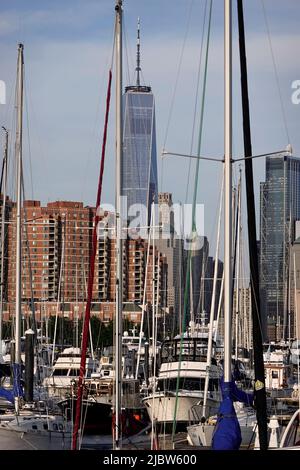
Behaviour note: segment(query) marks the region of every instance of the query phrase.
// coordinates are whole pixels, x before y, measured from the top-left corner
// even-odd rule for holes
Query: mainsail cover
[[[9,377],[13,374],[13,390],[0,387],[0,397],[5,399],[13,403],[16,396],[23,397],[24,393],[23,388],[21,382],[21,368],[19,364],[13,364],[12,371],[11,370],[11,366],[4,364],[0,364],[0,378],[5,377]]]
[[[24,393],[23,388],[21,382],[21,366],[18,364],[13,364],[12,370],[13,376],[13,389],[6,389],[2,387],[0,387],[0,397],[3,398],[12,403],[14,403],[15,397],[23,397]],[[0,373],[1,371],[0,377],[3,376],[10,376],[11,372],[9,371],[10,367],[5,365],[1,364]]]
[[[251,406],[253,403],[253,394],[248,394],[237,388],[234,379],[230,382],[221,381],[222,398],[223,398],[219,409],[217,423],[212,439],[212,450],[238,450],[242,440],[240,426],[238,421],[233,403],[235,401],[239,401]]]

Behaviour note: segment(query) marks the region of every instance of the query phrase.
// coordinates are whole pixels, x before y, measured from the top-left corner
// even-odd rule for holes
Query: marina
[[[14,99],[8,104],[11,109],[3,120],[3,152],[1,182],[0,351],[0,451],[104,451],[105,464],[137,465],[137,460],[122,460],[121,451],[157,453],[155,465],[160,464],[160,451],[188,458],[201,451],[263,451],[300,450],[300,366],[299,362],[300,300],[300,159],[294,155],[291,141],[266,139],[263,151],[251,151],[257,128],[250,118],[253,96],[247,85],[253,79],[247,39],[249,4],[244,0],[216,2],[201,0],[201,7],[190,1],[186,33],[180,57],[177,81],[180,74],[193,12],[197,10],[197,44],[200,48],[194,109],[192,140],[189,153],[179,153],[174,135],[174,153],[169,150],[166,136],[161,156],[162,165],[170,161],[170,175],[177,157],[188,171],[187,182],[182,175],[175,184],[185,186],[185,204],[173,204],[172,194],[160,186],[156,139],[161,137],[161,129],[156,124],[156,104],[152,87],[145,82],[143,72],[143,22],[137,18],[134,66],[129,74],[129,54],[127,22],[139,9],[135,0],[112,0],[96,8],[108,7],[105,19],[113,25],[113,37],[104,69],[101,102],[103,117],[97,116],[95,129],[102,125],[101,139],[97,138],[97,159],[92,169],[99,181],[93,192],[94,205],[60,199],[45,204],[37,199],[28,197],[27,159],[30,152],[27,63],[32,66],[25,42],[17,44]],[[223,25],[218,40],[222,45],[222,108],[220,158],[207,151],[206,134],[210,94],[210,74],[217,20]],[[202,225],[200,197],[210,199],[209,193],[202,194],[203,165],[215,172],[211,182],[213,198],[205,212],[205,220],[214,218],[209,239]],[[260,182],[260,214],[258,210],[256,160],[266,163],[265,182]],[[62,186],[70,179],[61,162],[56,175]],[[274,57],[265,7],[262,3],[274,67]],[[115,205],[105,203],[111,189]],[[106,27],[102,33],[108,45],[110,37]],[[182,10],[183,6],[174,1],[174,12]],[[172,103],[167,127],[171,121],[173,109]]]

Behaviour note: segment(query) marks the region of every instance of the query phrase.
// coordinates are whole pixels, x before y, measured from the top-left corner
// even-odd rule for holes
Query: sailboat
[[[121,196],[121,175],[123,152],[123,124],[122,101],[122,27],[123,19],[122,0],[115,0],[115,36],[114,40],[115,48],[116,80],[116,213],[115,222],[116,250],[115,313],[114,368],[114,378],[113,397],[109,396],[110,401],[105,397],[98,397],[98,406],[105,411],[106,425],[111,425],[111,434],[107,436],[107,443],[117,450],[125,443],[129,443],[127,435],[131,435],[135,430],[144,432],[143,422],[139,423],[134,422],[134,406],[124,412],[123,408],[126,404],[124,398],[124,391],[127,385],[126,378],[124,381],[122,366],[122,343],[123,281],[123,250],[122,229],[123,231]],[[80,436],[82,407],[88,333],[93,286],[95,261],[97,246],[97,228],[99,219],[105,157],[106,139],[108,120],[111,89],[112,73],[110,69],[107,96],[107,101],[100,170],[96,204],[96,212],[94,223],[92,252],[90,260],[88,287],[88,295],[85,312],[81,352],[80,374],[77,384],[76,411],[72,440],[72,450],[80,448],[77,440]],[[132,379],[128,386],[133,386],[132,395],[136,394],[135,388],[139,380]],[[141,434],[137,431],[137,440]],[[130,437],[130,442],[134,442],[134,438]],[[128,429],[126,431],[126,420]],[[142,435],[142,440],[146,438]],[[140,414],[137,419],[139,422]]]
[[[71,430],[70,423],[64,419],[61,413],[49,413],[45,406],[36,407],[33,401],[33,330],[27,331],[32,347],[31,361],[27,359],[27,368],[31,364],[31,377],[27,377],[25,400],[28,402],[24,404],[24,392],[21,383],[21,297],[22,275],[21,251],[22,243],[22,214],[21,205],[22,183],[22,142],[23,108],[23,87],[24,69],[23,44],[18,44],[17,76],[17,109],[16,148],[16,172],[17,190],[16,213],[16,307],[15,330],[15,360],[13,366],[13,390],[6,395],[14,403],[15,411],[0,415],[0,449],[7,450],[57,449],[70,448],[71,436]]]

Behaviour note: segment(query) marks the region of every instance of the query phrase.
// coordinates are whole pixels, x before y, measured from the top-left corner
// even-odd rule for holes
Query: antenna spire
[[[141,70],[140,63],[140,18],[138,18],[137,38],[137,50],[136,59],[137,57],[136,65],[136,69],[135,69],[137,74],[136,77],[136,86],[139,87],[140,87],[140,74]]]

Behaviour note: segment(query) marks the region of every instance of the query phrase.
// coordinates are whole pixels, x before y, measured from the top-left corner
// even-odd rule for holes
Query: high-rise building
[[[141,218],[141,226],[149,225],[151,210],[151,202],[157,202],[157,165],[156,142],[155,109],[154,97],[150,86],[141,85],[140,80],[140,36],[138,27],[137,54],[136,79],[136,84],[131,86],[127,86],[123,98],[123,114],[124,118],[123,143],[123,160],[121,180],[121,195],[127,197],[128,221],[133,220],[137,215],[138,208],[142,205],[145,209],[144,215]]]
[[[238,345],[238,346],[249,350],[253,345],[252,323],[251,306],[251,290],[250,286],[246,287],[239,287],[239,296],[237,296],[237,287],[234,288],[233,303],[232,326],[232,330],[234,333],[234,344],[236,340]],[[237,298],[238,300],[238,307],[237,304]],[[237,323],[237,329],[236,326],[236,321]]]
[[[283,336],[286,338],[289,303],[288,299],[290,247],[293,239],[294,221],[300,218],[300,159],[292,157],[289,152],[285,154],[266,157],[266,180],[260,184],[260,270],[261,304],[262,309],[265,331],[270,339],[275,339],[273,326],[278,320],[283,326]]]
[[[191,251],[190,260],[190,266],[185,267],[190,270],[190,310],[191,316],[195,319],[200,318],[200,314],[203,314],[205,309],[205,281],[209,252],[209,243],[207,237],[194,234],[192,239],[188,239],[188,246]],[[186,251],[186,259],[188,259],[188,251]]]
[[[295,239],[292,246],[290,253],[290,314],[288,318],[288,338],[299,338],[300,328],[300,221],[296,221],[295,232]],[[279,329],[279,325],[277,325],[277,329]]]
[[[166,192],[162,193],[162,192],[158,194],[159,214],[159,224],[161,231],[167,233],[174,234],[174,214],[172,206],[173,205],[172,198],[172,194]]]
[[[209,256],[207,260],[204,283],[204,310],[210,314],[212,298],[213,288],[214,273],[216,260],[213,257]],[[217,262],[217,270],[216,291],[215,302],[214,315],[214,319],[216,319],[218,310],[221,289],[223,272],[223,262],[218,259]]]
[[[91,224],[93,213],[93,209],[89,207],[84,207],[82,202],[60,201],[48,203],[46,207],[42,207],[39,201],[24,201],[22,213],[24,223],[22,230],[22,300],[31,299],[49,301],[59,300],[68,302],[73,301],[83,301],[86,297],[86,287],[89,270],[89,257],[91,245]],[[9,226],[8,249],[9,264],[8,273],[8,301],[13,302],[15,298],[15,271],[16,267],[15,250],[16,228],[16,206],[14,205]],[[97,290],[94,284],[94,297],[97,298]],[[95,275],[95,284],[98,279]]]
[[[0,196],[0,241],[1,239],[0,246],[1,259],[0,266],[0,272],[1,280],[3,279],[3,283],[1,287],[2,301],[7,301],[7,282],[9,262],[8,253],[8,229],[9,225],[8,224],[12,207],[12,202],[7,196],[5,203],[5,212],[4,209],[4,203],[2,193]],[[2,236],[2,225],[4,230],[3,235],[3,239]],[[3,225],[2,222],[2,217],[4,217]],[[1,272],[3,267],[3,277]]]
[[[179,328],[183,313],[184,285],[184,253],[183,240],[180,233],[176,233],[174,223],[174,215],[172,197],[171,193],[164,192],[158,194],[159,212],[159,236],[156,244],[159,251],[166,257],[167,265],[167,270],[166,285],[164,286],[165,298],[165,304],[170,314],[171,325],[173,329]]]
[[[70,318],[81,317],[85,308],[92,242],[93,219],[95,212],[95,208],[84,206],[82,202],[63,201],[49,202],[46,207],[41,206],[40,201],[24,201],[22,213],[22,313],[30,315],[32,300],[34,303],[37,320],[58,313]],[[149,250],[148,268],[146,269],[148,246],[146,240],[140,238],[128,239],[123,243],[123,259],[124,263],[123,284],[124,317],[135,322],[140,322],[143,300],[148,305],[157,304],[159,308],[166,307],[168,294],[165,289],[167,282],[167,269],[166,258],[159,250],[157,246]],[[112,321],[115,311],[116,259],[114,233],[110,230],[109,221],[113,214],[102,211],[101,219],[105,236],[99,237],[96,255],[92,304],[92,314],[96,314],[104,321]],[[16,205],[10,201],[7,221],[8,233],[5,242],[5,248],[7,269],[4,281],[4,315],[6,320],[12,317],[15,311],[16,235]]]

